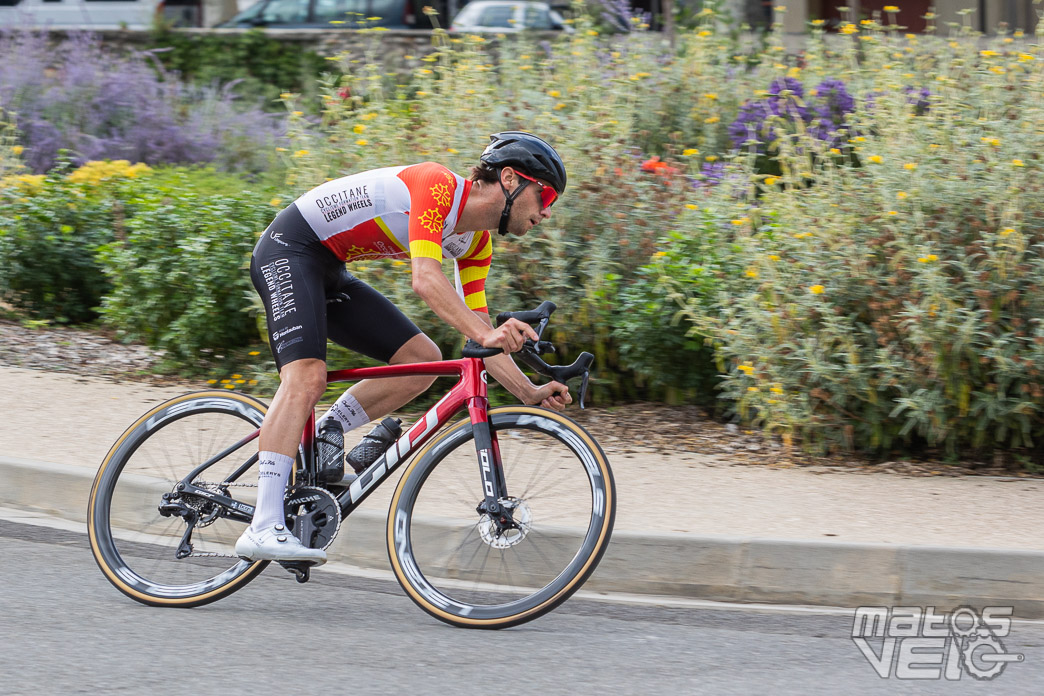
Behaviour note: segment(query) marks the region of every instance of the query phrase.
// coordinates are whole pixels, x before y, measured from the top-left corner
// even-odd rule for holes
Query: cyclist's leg
[[[367,284],[345,271],[338,279],[336,291],[347,295],[349,299],[328,305],[327,317],[330,339],[349,349],[390,364],[435,361],[443,359],[438,346],[428,337],[388,299]],[[429,388],[435,378],[431,376],[412,376],[360,381],[346,392],[365,412],[368,421],[375,420],[408,403]]]
[[[258,500],[252,524],[236,546],[237,553],[255,559],[285,560],[290,559],[322,561],[326,558],[321,549],[304,549],[282,526],[284,519],[283,499],[302,431],[309,415],[325,389],[326,325],[324,278],[338,261],[318,242],[294,205],[279,214],[258,242],[251,260],[251,278],[265,306],[271,348],[280,372],[281,384],[261,429],[260,443]]]

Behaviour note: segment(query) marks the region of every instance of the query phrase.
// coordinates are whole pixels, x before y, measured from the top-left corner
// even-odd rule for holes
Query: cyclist
[[[508,355],[538,336],[530,326],[513,318],[494,329],[489,319],[483,286],[492,260],[491,228],[505,234],[523,235],[550,215],[550,206],[567,187],[563,160],[549,144],[528,132],[510,131],[493,134],[467,180],[434,162],[366,171],[326,182],[305,194],[279,213],[260,238],[251,258],[251,278],[265,305],[270,345],[282,380],[261,428],[258,499],[252,523],[236,543],[236,554],[251,560],[288,560],[324,563],[326,551],[304,547],[284,526],[284,495],[303,427],[326,387],[326,339],[388,364],[436,361],[443,358],[436,344],[384,296],[346,271],[345,262],[375,258],[410,259],[413,290],[446,322],[485,347],[502,349],[504,353],[485,360],[488,372],[524,403],[560,410],[572,401],[566,386],[555,381],[538,387],[525,376]],[[358,382],[342,395],[318,424],[320,465],[332,468],[339,480],[344,462],[342,433],[366,424],[406,404],[429,387],[435,377],[421,376]],[[346,458],[357,472],[374,462],[399,435],[398,423],[389,417],[373,429]],[[444,257],[454,258],[456,290],[441,270]]]

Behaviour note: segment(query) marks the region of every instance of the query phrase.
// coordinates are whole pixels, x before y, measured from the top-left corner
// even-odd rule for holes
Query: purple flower
[[[931,95],[930,90],[926,87],[917,88],[912,86],[906,86],[904,88],[907,104],[913,104],[916,115],[922,115],[928,111],[930,107],[929,99]]]
[[[39,174],[55,166],[60,150],[68,150],[73,165],[96,159],[124,159],[151,164],[176,163],[211,163],[227,169],[262,171],[268,164],[267,157],[285,131],[285,116],[266,114],[259,106],[241,107],[227,88],[207,87],[198,88],[182,83],[176,74],[165,73],[147,52],[117,58],[103,52],[97,36],[75,33],[52,49],[45,34],[25,31],[0,32],[0,104],[16,114],[27,165]]]
[[[737,118],[728,126],[728,133],[734,147],[740,149],[747,147],[750,141],[756,141],[760,144],[776,140],[775,131],[770,127],[766,128],[766,121],[772,113],[766,101],[747,101],[741,106]]]
[[[837,79],[826,79],[816,87],[816,96],[815,111],[819,120],[813,129],[815,136],[821,140],[828,141],[833,146],[839,144],[843,138],[839,132],[848,130],[848,118],[855,110],[855,101],[849,93],[844,82]]]

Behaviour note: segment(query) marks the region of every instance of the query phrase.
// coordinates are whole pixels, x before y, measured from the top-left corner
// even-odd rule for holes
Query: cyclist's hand
[[[530,402],[533,405],[538,404],[543,407],[553,410],[560,411],[564,410],[567,405],[573,401],[569,393],[568,386],[556,381],[553,381],[548,384],[537,387]]]
[[[535,341],[539,340],[537,333],[529,325],[514,318],[510,318],[499,327],[490,331],[481,341],[482,346],[489,348],[499,348],[505,353],[517,352],[523,345],[527,337]]]

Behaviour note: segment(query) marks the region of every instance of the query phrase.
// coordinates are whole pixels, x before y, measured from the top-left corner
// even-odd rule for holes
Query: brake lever
[[[590,370],[584,370],[583,377],[579,393],[579,406],[581,410],[585,410],[585,401],[589,380]]]

